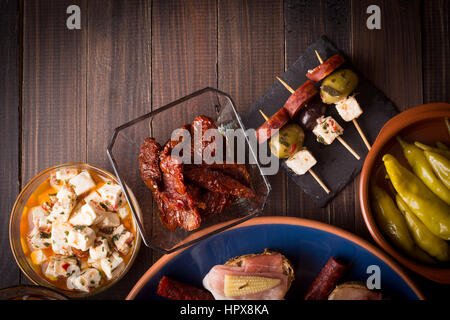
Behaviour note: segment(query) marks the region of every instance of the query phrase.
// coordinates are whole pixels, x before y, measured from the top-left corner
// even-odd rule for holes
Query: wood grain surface
[[[0,4],[0,128],[0,159],[1,163],[0,178],[0,193],[3,197],[0,201],[0,223],[1,227],[0,238],[1,249],[0,254],[0,288],[19,285],[21,277],[20,271],[14,260],[9,244],[9,234],[8,230],[10,213],[21,186],[20,175],[20,122],[20,67],[18,58],[20,54],[20,30],[19,3],[15,1],[2,2]]]
[[[385,93],[400,111],[431,100],[450,102],[449,77],[450,73],[449,2],[445,0],[337,0],[135,0],[131,1],[103,0],[12,0],[0,2],[0,122],[1,171],[0,190],[3,196],[0,203],[2,231],[1,235],[0,270],[0,287],[28,282],[16,266],[9,247],[8,234],[9,213],[20,188],[41,170],[64,162],[85,161],[111,170],[105,151],[113,129],[125,122],[206,86],[216,87],[232,95],[239,112],[244,112],[284,70],[288,68],[316,38],[324,34],[342,50],[360,72]],[[361,217],[358,195],[358,178],[351,183],[325,208],[318,208],[282,172],[270,179],[273,189],[264,215],[288,215],[323,221],[356,233],[372,241]],[[143,246],[131,270],[121,282],[95,298],[123,299],[137,280],[161,255]],[[429,298],[449,298],[448,286],[437,285],[420,277],[414,277]],[[82,30],[67,30],[66,25],[66,8],[73,4],[81,6]],[[370,30],[366,27],[367,7],[373,3],[381,8],[381,30]],[[153,129],[163,134],[167,124],[193,115],[185,110],[168,115]]]

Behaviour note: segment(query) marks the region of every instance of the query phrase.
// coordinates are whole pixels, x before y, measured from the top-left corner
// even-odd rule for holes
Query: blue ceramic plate
[[[350,270],[342,281],[366,281],[369,276],[367,268],[374,265],[379,267],[381,272],[381,289],[385,295],[393,299],[422,299],[423,295],[409,278],[391,258],[364,240],[343,230],[326,224],[304,219],[276,217],[264,217],[253,219],[235,228],[216,235],[186,249],[163,257],[148,270],[131,291],[127,299],[163,299],[156,294],[158,283],[162,276],[166,275],[183,282],[202,288],[202,279],[214,265],[223,264],[232,257],[252,253],[260,253],[266,248],[275,250],[285,255],[294,266],[296,278],[285,299],[301,299],[307,289],[328,259],[332,256],[344,259],[351,264]]]

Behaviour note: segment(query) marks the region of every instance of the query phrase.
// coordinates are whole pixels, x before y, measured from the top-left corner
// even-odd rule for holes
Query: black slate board
[[[345,129],[342,138],[362,157],[359,161],[336,139],[331,145],[326,146],[316,142],[316,136],[311,132],[306,132],[305,146],[312,152],[318,162],[313,168],[316,174],[321,178],[331,191],[329,195],[325,192],[309,173],[302,175],[296,175],[285,165],[285,161],[281,161],[281,166],[285,169],[292,180],[322,208],[339,193],[361,170],[368,151],[352,122],[345,122],[336,111],[334,105],[330,105],[325,114],[331,116]],[[333,45],[326,37],[322,36],[306,50],[303,55],[280,77],[294,89],[302,85],[308,79],[305,75],[308,70],[316,67],[319,63],[314,50],[318,51],[323,61],[338,53],[345,57],[346,61],[344,67],[352,69],[358,74],[359,84],[355,91],[357,93],[356,97],[364,112],[358,119],[359,124],[371,144],[374,142],[381,128],[387,121],[398,113],[392,102],[388,100],[382,92],[376,88],[356,70],[351,65],[348,58]],[[241,117],[246,128],[258,128],[264,121],[259,112],[259,108],[269,117],[281,108],[291,94],[277,81],[275,81],[260,98],[252,104],[248,111]]]

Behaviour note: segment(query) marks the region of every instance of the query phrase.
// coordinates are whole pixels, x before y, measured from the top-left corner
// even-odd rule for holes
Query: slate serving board
[[[306,131],[305,144],[319,162],[313,168],[316,174],[321,178],[331,191],[329,195],[325,192],[309,173],[302,175],[296,175],[285,165],[285,161],[281,159],[281,167],[286,170],[290,178],[307,194],[315,201],[318,206],[323,207],[339,193],[361,170],[368,151],[365,145],[352,122],[345,122],[339,115],[333,105],[329,105],[325,114],[333,117],[344,129],[343,139],[360,155],[361,159],[357,160],[337,139],[330,145],[324,145],[317,142],[314,133]],[[356,70],[351,65],[348,58],[333,45],[326,37],[322,36],[303,52],[305,53],[280,77],[295,90],[308,80],[305,75],[309,69],[316,67],[319,63],[314,50],[317,50],[324,61],[330,57],[338,53],[346,59],[345,64],[339,68],[349,68],[356,72],[359,78],[359,83],[355,91],[356,97],[364,112],[357,120],[370,143],[373,144],[381,128],[387,121],[398,113],[392,102],[379,90],[375,87]],[[275,81],[259,99],[252,104],[247,112],[241,118],[246,128],[258,128],[264,121],[259,112],[260,108],[269,118],[284,105],[290,94],[281,83]]]

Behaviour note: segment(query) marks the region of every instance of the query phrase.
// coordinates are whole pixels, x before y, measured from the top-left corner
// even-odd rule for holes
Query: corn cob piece
[[[241,276],[225,275],[224,288],[224,292],[226,297],[240,296],[245,295],[253,294],[268,290],[280,284],[281,280],[279,279],[254,276]]]

